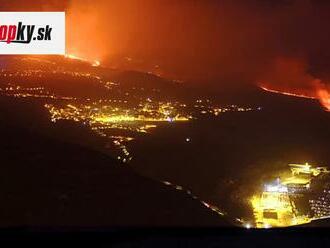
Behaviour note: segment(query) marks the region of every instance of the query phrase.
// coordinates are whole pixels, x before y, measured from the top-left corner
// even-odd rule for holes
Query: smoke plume
[[[264,82],[270,88],[319,98],[324,105],[329,107],[330,57],[330,34],[327,29],[330,24],[330,1],[314,0],[218,0],[111,0],[31,1],[13,0],[2,3],[1,10],[67,10],[67,52],[91,60],[99,60],[108,65],[118,65],[119,58],[125,58],[131,69],[146,70],[157,67],[168,77],[203,83],[211,82],[221,88],[223,84],[255,83]]]

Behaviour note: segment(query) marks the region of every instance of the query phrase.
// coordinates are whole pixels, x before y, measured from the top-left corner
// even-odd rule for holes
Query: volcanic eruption
[[[324,106],[326,110],[330,111],[330,95],[328,87],[328,83],[318,78],[316,78],[307,72],[307,66],[306,62],[300,59],[294,58],[285,58],[281,57],[276,59],[261,77],[263,79],[258,82],[258,84],[261,88],[265,90],[281,94],[289,95],[298,97],[318,99],[323,106]]]
[[[25,192],[31,191],[36,200],[47,203],[50,195],[56,213],[62,214],[68,205],[68,216],[75,210],[92,203],[76,220],[83,220],[82,216],[93,217],[93,213],[98,214],[97,224],[102,223],[103,215],[110,217],[105,224],[145,223],[152,219],[157,224],[171,220],[167,214],[179,211],[177,216],[188,216],[190,206],[196,206],[195,217],[206,218],[202,212],[212,210],[216,221],[227,217],[251,228],[253,220],[249,197],[262,183],[264,177],[277,177],[283,165],[296,161],[309,161],[324,165],[330,165],[328,149],[330,143],[329,114],[321,109],[316,99],[330,112],[330,35],[321,28],[330,25],[330,3],[314,0],[195,0],[160,0],[96,1],[88,0],[34,1],[28,4],[22,0],[14,0],[0,6],[1,11],[66,11],[66,56],[0,56],[0,100],[4,102],[1,121],[3,136],[2,152],[7,158],[6,167],[16,180],[9,180],[16,186],[22,182],[20,168],[28,161],[28,165],[23,167],[41,180],[39,184],[26,189],[23,184],[19,198],[26,204]],[[169,188],[183,197],[182,202],[173,194],[161,195],[168,188],[158,188],[136,176],[126,177],[131,168],[139,174]],[[297,212],[288,204],[292,200],[286,196],[285,205],[278,205],[278,197],[269,199],[283,212]],[[1,193],[11,212],[20,200],[9,202],[6,190],[13,187],[10,183]],[[266,192],[286,193],[279,181],[267,188]],[[51,191],[42,188],[54,174],[59,176],[50,187]],[[107,171],[111,171],[110,163],[126,171],[108,175]],[[135,187],[145,193],[151,188],[150,196],[136,194]],[[121,208],[124,215],[114,222],[113,218]],[[39,217],[39,209],[33,204],[28,207]],[[77,164],[70,177],[66,177],[71,164]],[[152,214],[162,219],[156,220],[145,205],[155,210]],[[68,181],[68,188],[62,189],[62,180]],[[38,153],[25,152],[24,147],[29,147]],[[11,166],[11,158],[17,158],[16,167]],[[63,148],[63,142],[70,143],[71,149]],[[305,171],[311,167],[306,164],[300,168]],[[28,133],[21,135],[19,130],[27,129]],[[88,152],[84,147],[101,153]],[[44,155],[40,156],[39,149],[44,150]],[[167,202],[171,205],[162,211]],[[180,220],[173,215],[174,223]],[[41,219],[47,220],[47,212]],[[299,222],[285,222],[285,226],[290,224]],[[17,132],[12,126],[17,123]],[[75,192],[81,192],[78,199]],[[259,89],[275,93],[269,94]],[[297,99],[296,97],[316,100]]]
[[[120,68],[125,60],[125,69],[136,70],[147,72],[161,71],[164,77],[196,82],[202,85],[212,84],[219,88],[227,84],[239,84],[248,82],[275,91],[319,99],[325,108],[329,110],[329,72],[330,66],[327,62],[329,57],[328,47],[330,36],[321,28],[329,23],[330,3],[323,1],[296,0],[290,1],[245,1],[241,0],[231,1],[158,1],[144,0],[142,5],[139,0],[132,0],[125,2],[117,0],[109,1],[101,0],[96,2],[91,0],[81,1],[74,0],[66,1],[35,1],[27,6],[20,0],[4,4],[0,8],[5,11],[66,11],[67,33],[67,57],[88,61],[95,66],[102,64],[106,66]]]

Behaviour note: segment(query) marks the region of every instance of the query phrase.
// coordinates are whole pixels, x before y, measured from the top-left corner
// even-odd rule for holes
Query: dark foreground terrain
[[[131,169],[118,165],[116,160],[103,154],[75,144],[65,142],[62,137],[57,138],[52,135],[47,135],[47,123],[42,121],[42,112],[38,112],[34,106],[1,96],[0,114],[0,199],[1,203],[0,210],[1,227],[19,227],[23,226],[36,227],[90,227],[151,226],[230,226],[228,222],[212,211],[203,206],[201,202],[190,196],[154,181],[135,174]]]

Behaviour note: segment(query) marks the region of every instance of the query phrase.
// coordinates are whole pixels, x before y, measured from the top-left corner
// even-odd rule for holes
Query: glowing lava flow
[[[310,96],[301,94],[297,94],[283,91],[280,91],[272,89],[267,88],[263,86],[260,86],[260,88],[268,92],[290,96],[302,98],[313,99],[318,100],[324,107],[326,111],[330,111],[330,94],[328,90],[324,89],[317,89],[316,92],[316,96]]]
[[[83,62],[90,63],[93,67],[97,67],[101,65],[100,61],[97,60],[91,61],[81,57],[75,56],[77,55],[69,54],[65,54],[64,57],[67,58],[74,60],[78,60]]]
[[[92,65],[93,67],[97,67],[100,66],[101,62],[100,64],[100,61],[97,61],[97,60],[93,62]]]
[[[311,99],[318,99],[315,97],[309,96],[301,94],[290,93],[290,92],[279,91],[272,89],[267,88],[262,86],[260,86],[260,88],[268,92],[277,93],[275,94],[280,94],[284,95],[297,97]]]
[[[328,111],[330,111],[330,95],[329,91],[328,91],[325,89],[319,89],[317,92],[317,93],[319,97],[319,99],[322,104],[327,110]]]

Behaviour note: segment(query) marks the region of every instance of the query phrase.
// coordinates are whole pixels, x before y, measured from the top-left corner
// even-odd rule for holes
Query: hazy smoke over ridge
[[[188,78],[192,75],[211,78],[225,77],[243,79],[251,79],[262,70],[264,65],[279,57],[292,57],[301,58],[309,63],[309,57],[319,54],[328,53],[329,34],[320,29],[330,22],[329,15],[330,5],[308,1],[260,1],[225,1],[164,1],[141,0],[119,1],[89,1],[73,0],[68,8],[69,30],[69,37],[73,37],[69,45],[69,49],[76,49],[90,56],[105,57],[117,54],[123,54],[162,62],[168,70]]]
[[[157,0],[100,0],[96,1],[86,0],[73,0],[69,1],[49,1],[45,4],[38,1],[27,6],[27,10],[52,10],[67,9],[67,22],[68,52],[91,59],[98,59],[109,62],[116,57],[129,57],[160,65],[167,76],[198,81],[216,81],[221,87],[221,83],[257,82],[261,81],[266,82],[272,87],[299,92],[305,92],[312,96],[325,95],[330,69],[330,33],[326,30],[330,23],[330,3],[325,1],[307,0],[226,0],[219,1],[207,0]],[[1,8],[23,8],[27,4],[22,1],[10,1]],[[323,93],[319,93],[322,86]]]

